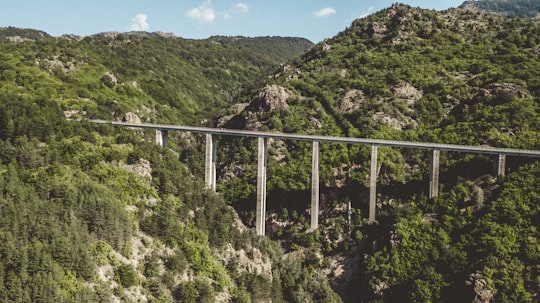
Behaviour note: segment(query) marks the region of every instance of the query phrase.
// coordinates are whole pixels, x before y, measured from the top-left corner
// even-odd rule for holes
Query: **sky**
[[[160,32],[172,33],[183,38],[202,39],[217,35],[230,36],[289,36],[306,38],[315,43],[334,36],[348,27],[354,20],[391,6],[396,0],[365,1],[361,0],[83,0],[0,0],[0,27],[10,26],[42,30],[53,36],[68,34],[86,36],[109,31],[125,32],[134,31]],[[415,7],[440,10],[458,6],[465,0],[403,0],[399,2]]]

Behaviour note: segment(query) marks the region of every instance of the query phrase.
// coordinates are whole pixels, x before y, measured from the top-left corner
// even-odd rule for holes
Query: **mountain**
[[[269,37],[254,38],[218,37],[202,40],[181,39],[164,33],[104,33],[88,37],[69,36],[0,42],[0,302],[503,302],[537,302],[540,252],[539,162],[534,159],[508,158],[506,176],[491,177],[491,157],[441,152],[441,188],[438,198],[426,198],[429,152],[379,147],[377,223],[368,223],[366,205],[370,147],[321,144],[321,205],[320,230],[308,232],[311,147],[308,143],[269,140],[267,237],[258,237],[253,230],[256,158],[254,139],[218,138],[219,177],[217,194],[203,188],[204,138],[194,133],[171,133],[167,150],[156,145],[154,132],[92,124],[86,118],[202,125],[285,132],[540,149],[540,24],[532,18],[507,18],[462,8],[438,12],[398,4],[356,21],[334,37],[314,46],[306,39]],[[350,220],[346,214],[349,200],[352,206]]]
[[[438,12],[401,5],[394,6],[353,22],[349,28],[311,49],[299,58],[281,67],[265,84],[243,99],[240,112],[231,111],[220,120],[224,127],[281,132],[519,148],[540,149],[540,22],[529,18],[506,18],[461,8]],[[350,268],[334,281],[346,301],[355,302],[354,298],[372,302],[412,301],[463,302],[475,297],[471,285],[487,282],[486,291],[498,302],[532,302],[538,292],[538,285],[532,277],[537,275],[533,264],[540,254],[522,255],[517,251],[492,251],[494,243],[486,238],[498,232],[513,234],[525,226],[533,228],[526,238],[517,236],[513,245],[522,245],[534,250],[538,242],[537,223],[538,207],[525,211],[522,225],[505,222],[505,215],[491,213],[511,199],[507,188],[514,188],[517,174],[508,179],[508,185],[490,177],[491,157],[445,153],[441,179],[445,191],[438,199],[427,199],[429,153],[421,151],[379,148],[377,227],[366,224],[370,151],[368,147],[327,144],[321,150],[321,167],[322,207],[320,220],[324,222],[314,242],[336,270]],[[270,142],[267,175],[269,221],[277,228],[269,235],[295,248],[294,236],[308,229],[307,223],[310,182],[311,145],[301,142],[274,140]],[[221,191],[234,205],[246,222],[250,222],[249,205],[255,189],[242,184],[253,184],[256,166],[252,155],[253,143],[224,139],[227,159],[223,161]],[[532,182],[537,178],[538,163],[531,159],[513,159],[508,169]],[[533,194],[519,202],[531,206],[538,191],[527,189],[515,196]],[[352,201],[354,227],[347,226],[347,201]],[[419,245],[423,231],[433,237]],[[500,279],[524,275],[509,284]],[[503,266],[496,260],[500,257],[509,262]],[[491,247],[484,251],[475,241]],[[395,240],[410,241],[401,247]],[[484,229],[494,225],[497,232]],[[418,237],[408,238],[415,232],[419,232]],[[338,236],[345,230],[349,236]]]
[[[22,65],[28,74],[17,76],[18,81],[35,81],[35,77],[42,77],[52,91],[66,85],[62,93],[51,97],[62,100],[67,110],[87,113],[89,117],[110,119],[119,118],[128,111],[137,112],[144,120],[157,119],[161,121],[197,125],[206,120],[210,120],[222,110],[229,107],[239,93],[256,83],[266,73],[310,47],[311,43],[305,39],[272,37],[189,40],[156,34],[157,33],[104,33],[88,37],[65,36],[21,43],[4,43],[0,45],[5,55],[5,73],[10,76],[15,71],[15,65]],[[107,111],[95,110],[102,106],[107,107]],[[23,59],[16,56],[24,52]],[[10,32],[19,31],[11,27]]]
[[[513,17],[525,17],[538,18],[540,15],[540,5],[537,1],[525,0],[477,0],[473,1],[465,1],[459,8],[466,8],[489,12],[499,14],[504,16]]]
[[[265,73],[312,44],[306,39],[270,37],[257,38],[217,37],[206,40],[189,40],[154,34],[136,33],[104,33],[89,37],[63,36],[58,38],[9,40],[0,45],[0,302],[263,302],[299,302],[317,296],[319,301],[340,302],[327,281],[315,271],[320,258],[311,250],[287,257],[277,242],[258,237],[240,221],[227,200],[205,189],[196,167],[187,166],[201,156],[189,147],[198,148],[199,137],[188,134],[171,134],[171,149],[162,149],[155,145],[155,134],[136,130],[120,129],[85,122],[85,118],[96,118],[193,124],[211,123],[216,114],[234,102],[236,96],[266,77]]]

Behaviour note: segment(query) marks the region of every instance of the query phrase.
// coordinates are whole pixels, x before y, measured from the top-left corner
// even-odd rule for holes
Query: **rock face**
[[[493,291],[487,288],[487,283],[482,274],[478,272],[469,275],[468,280],[464,283],[468,286],[472,287],[472,291],[474,292],[474,298],[472,303],[491,303],[494,295]]]
[[[140,124],[141,122],[141,121],[140,117],[136,114],[132,112],[126,112],[122,118],[121,121],[123,122]]]
[[[373,122],[374,121],[380,123],[386,124],[397,130],[402,130],[407,127],[416,128],[418,127],[418,123],[414,120],[412,118],[408,117],[405,116],[400,119],[397,118],[383,112],[377,112],[372,115]]]
[[[260,92],[256,101],[256,108],[260,111],[269,111],[279,109],[287,109],[289,105],[287,104],[287,100],[291,97],[291,93],[283,87],[276,85],[268,85]]]
[[[231,244],[227,244],[227,246],[222,253],[222,259],[228,262],[233,260],[237,262],[239,272],[246,272],[258,275],[263,275],[272,280],[272,269],[271,262],[264,257],[261,252],[258,248],[253,248],[249,251],[243,250],[245,249],[235,250]]]
[[[393,93],[396,98],[401,99],[407,102],[408,105],[411,105],[418,100],[423,96],[423,93],[415,88],[415,87],[408,83],[404,82],[404,83],[397,84],[393,89]]]
[[[152,178],[152,169],[150,163],[151,162],[145,159],[141,158],[135,163],[130,165],[126,165],[126,169],[144,177]]]
[[[353,111],[359,108],[365,98],[364,92],[360,90],[349,90],[345,95],[339,102],[338,105],[338,111],[342,113],[348,113]]]

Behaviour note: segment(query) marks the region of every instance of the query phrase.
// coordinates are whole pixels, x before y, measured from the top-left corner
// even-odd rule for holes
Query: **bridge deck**
[[[301,141],[355,144],[359,144],[407,148],[450,151],[471,153],[490,154],[501,154],[513,156],[540,157],[540,150],[533,150],[509,148],[501,148],[485,146],[475,146],[435,143],[401,141],[377,139],[357,138],[314,135],[279,133],[280,132],[265,132],[229,129],[189,126],[170,125],[162,124],[134,123],[120,122],[101,120],[90,120],[90,122],[105,124],[110,124],[114,126],[118,126],[164,130],[179,131],[185,131],[199,133],[228,136],[256,137],[281,139],[286,140],[297,140]]]

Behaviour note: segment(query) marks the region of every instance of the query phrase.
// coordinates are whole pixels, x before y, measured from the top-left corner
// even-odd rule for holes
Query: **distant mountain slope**
[[[38,40],[52,38],[50,35],[42,31],[30,29],[24,29],[13,27],[0,27],[0,43],[5,42],[19,42],[27,40]]]
[[[33,88],[18,82],[22,88],[19,93],[25,90],[30,92],[41,87],[51,87],[55,92],[54,98],[66,105],[66,110],[86,112],[88,117],[119,118],[128,111],[136,112],[146,120],[199,125],[203,121],[211,121],[219,113],[232,104],[240,93],[262,79],[281,64],[307,50],[312,44],[306,39],[273,37],[263,38],[215,38],[204,40],[191,40],[172,37],[162,34],[136,32],[130,33],[104,33],[88,37],[66,36],[30,41],[24,41],[36,36],[49,37],[41,32],[7,28],[6,32],[7,42],[0,44],[0,52],[5,56],[4,71],[6,75],[23,73],[18,77],[5,76],[2,80],[8,83],[20,81],[24,78],[34,81]],[[22,38],[14,40],[15,34],[22,34]],[[101,107],[107,107],[109,111],[95,110]]]
[[[506,16],[515,17],[529,17],[534,18],[540,16],[540,2],[532,0],[474,0],[465,2],[459,7],[464,8],[473,8],[484,11],[491,12],[499,14]]]

